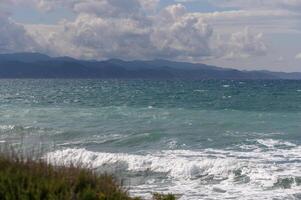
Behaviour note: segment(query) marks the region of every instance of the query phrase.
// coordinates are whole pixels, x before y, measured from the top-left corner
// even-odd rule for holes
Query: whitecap
[[[278,140],[270,139],[259,139],[256,141],[260,144],[265,146],[269,148],[273,148],[281,146],[291,147],[295,147],[297,145],[292,143],[291,142]]]
[[[15,125],[0,125],[0,131],[3,130],[3,131],[12,130],[15,128]]]
[[[292,144],[281,141],[266,140],[262,141],[258,141],[270,147],[270,151],[260,151],[256,150],[246,151],[225,150],[215,149],[208,149],[200,151],[180,150],[170,150],[154,152],[144,155],[139,154],[117,153],[94,152],[83,149],[67,149],[54,151],[45,155],[45,159],[54,164],[67,164],[79,162],[94,169],[104,168],[108,168],[115,170],[140,174],[158,173],[163,175],[158,180],[150,179],[146,179],[145,182],[135,186],[131,185],[130,190],[131,194],[136,195],[150,196],[152,191],[157,191],[161,189],[166,192],[170,192],[181,195],[181,200],[188,200],[201,199],[205,197],[209,199],[223,199],[227,198],[236,199],[269,199],[278,198],[282,199],[287,198],[291,195],[297,194],[301,186],[293,182],[283,192],[283,187],[275,187],[286,181],[288,177],[292,177],[292,180],[299,180],[298,177],[301,177],[301,146],[292,146]],[[280,144],[291,145],[290,149],[281,149],[273,148]]]

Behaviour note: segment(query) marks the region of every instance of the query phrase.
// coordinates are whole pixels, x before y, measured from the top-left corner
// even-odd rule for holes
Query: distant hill
[[[288,73],[264,71],[241,71],[234,69],[223,68],[202,64],[195,64],[183,62],[176,62],[164,60],[140,61],[141,60],[129,61],[125,61],[117,59],[112,59],[104,61],[89,61],[79,60],[68,57],[49,57],[49,56],[37,53],[16,53],[14,54],[0,54],[0,78],[80,78],[111,79],[186,79],[191,80],[214,79],[301,79],[301,73]]]
[[[12,54],[0,54],[0,62],[3,61],[14,61],[27,62],[31,62],[42,61],[51,60],[52,58],[46,55],[37,53],[16,53]]]

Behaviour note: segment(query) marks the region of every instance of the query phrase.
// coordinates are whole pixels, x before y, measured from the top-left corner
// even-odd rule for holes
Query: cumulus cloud
[[[6,12],[0,8],[0,25],[1,23],[0,30],[0,53],[27,51],[33,51],[37,48],[37,44],[35,42],[27,33],[23,26],[14,22],[9,16],[9,13]]]
[[[129,18],[115,19],[109,19],[98,17],[94,15],[84,14],[80,14],[74,22],[66,22],[62,25],[64,26],[63,33],[68,41],[79,49],[83,49],[83,57],[95,57],[102,58],[117,57],[128,58],[141,57],[150,49],[149,35],[149,31],[147,27],[145,27],[135,20]]]
[[[262,56],[266,55],[267,51],[267,49],[266,45],[263,40],[263,34],[261,33],[255,33],[250,30],[250,28],[246,27],[243,31],[237,32],[230,35],[229,39],[224,41],[229,41],[224,43],[220,42],[219,50],[219,54],[224,58],[228,59],[239,58],[245,58],[253,56]]]
[[[67,1],[61,0],[27,0],[38,8],[50,11],[59,7],[67,7],[73,10],[76,15],[75,20],[64,20],[55,25],[27,25],[26,31],[23,26],[15,23],[7,17],[1,17],[2,13],[0,19],[5,19],[3,34],[0,37],[7,37],[3,40],[8,44],[1,45],[10,51],[31,51],[35,50],[52,55],[66,55],[79,58],[87,58],[100,59],[111,58],[136,59],[147,59],[160,58],[182,60],[201,60],[205,58],[226,58],[258,56],[266,55],[266,46],[263,41],[262,33],[253,32],[247,28],[243,31],[223,35],[221,31],[215,31],[215,24],[218,20],[233,19],[243,15],[238,12],[204,13],[191,13],[181,4],[176,4],[168,6],[162,9],[157,8],[159,0],[74,0]],[[20,4],[25,2],[25,0],[6,0],[7,2]],[[248,17],[252,14],[243,13]],[[218,38],[216,35],[222,35]],[[21,34],[17,36],[13,34]]]
[[[153,29],[151,33],[151,40],[156,48],[156,52],[163,56],[172,57],[179,57],[201,58],[210,55],[210,39],[212,35],[213,31],[212,27],[208,24],[201,18],[196,16],[191,15],[187,13],[185,7],[180,4],[176,4],[168,7],[164,9],[156,19],[156,22]]]
[[[86,2],[83,4],[77,4],[73,7],[79,14],[74,21],[65,21],[60,24],[60,31],[56,32],[51,32],[46,35],[38,31],[32,31],[32,34],[39,39],[40,46],[47,46],[47,51],[54,52],[56,48],[60,53],[78,57],[93,58],[106,58],[117,57],[127,59],[137,59],[146,58],[144,59],[159,58],[178,59],[186,57],[196,57],[200,58],[210,55],[210,49],[209,44],[212,33],[212,27],[206,23],[199,17],[191,15],[186,11],[185,7],[180,4],[169,6],[162,10],[157,15],[147,15],[145,14],[143,5],[136,0],[132,0],[133,5],[126,9],[119,3],[106,5],[110,7],[114,5],[116,9],[109,9],[109,12],[98,12],[104,8],[98,8],[93,0],[91,5]],[[106,4],[109,2],[102,1]],[[112,14],[115,12],[119,14]]]

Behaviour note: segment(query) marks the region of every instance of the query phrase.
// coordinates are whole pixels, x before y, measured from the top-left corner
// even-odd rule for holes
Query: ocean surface
[[[127,80],[0,80],[0,145],[10,144],[27,149],[43,149],[43,157],[56,164],[79,162],[100,172],[114,173],[121,179],[132,195],[148,197],[154,192],[170,192],[179,196],[181,200],[215,199],[268,200],[280,200],[301,199],[301,81],[159,81]]]

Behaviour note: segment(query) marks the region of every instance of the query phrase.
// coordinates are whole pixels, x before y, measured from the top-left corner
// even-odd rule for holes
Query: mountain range
[[[234,69],[223,68],[219,67],[202,64],[198,64],[183,62],[177,62],[165,60],[159,60],[143,61],[139,60],[129,61],[125,61],[118,59],[111,59],[103,61],[88,60],[80,60],[69,57],[51,57],[43,54],[35,53],[15,53],[11,54],[0,54],[0,78],[72,78],[95,79],[168,79],[185,79],[192,80],[215,79],[249,79],[253,80],[260,79],[284,79],[301,80],[301,72],[289,73],[265,71],[242,71]]]

